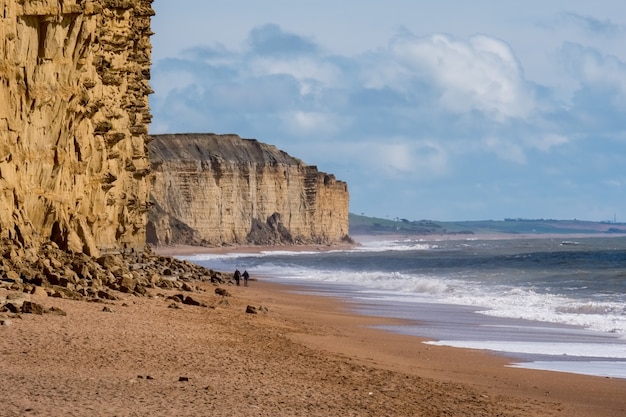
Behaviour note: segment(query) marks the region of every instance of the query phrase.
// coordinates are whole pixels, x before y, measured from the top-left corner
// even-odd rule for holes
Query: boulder
[[[220,287],[216,287],[218,288],[215,288],[215,294],[224,297],[230,297],[231,295],[227,290]]]
[[[22,306],[22,312],[28,314],[34,314],[43,315],[46,311],[45,307],[43,305],[29,301],[25,301]]]

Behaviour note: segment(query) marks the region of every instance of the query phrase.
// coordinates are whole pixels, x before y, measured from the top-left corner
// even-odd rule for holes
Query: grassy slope
[[[479,221],[444,222],[427,220],[411,221],[404,219],[388,219],[369,217],[350,213],[349,219],[351,235],[375,234],[405,234],[409,235],[474,234],[498,233],[509,234],[571,234],[594,233],[626,233],[626,223],[593,222],[589,221],[539,219],[535,220],[525,219],[508,219],[500,221],[489,220]]]

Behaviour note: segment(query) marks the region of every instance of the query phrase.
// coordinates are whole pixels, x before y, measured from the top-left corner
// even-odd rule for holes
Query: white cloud
[[[313,93],[316,88],[328,88],[341,86],[341,82],[343,75],[341,71],[333,65],[321,59],[315,59],[311,57],[279,58],[271,58],[264,57],[251,60],[249,64],[250,71],[253,76],[262,76],[270,74],[275,75],[289,75],[300,82],[300,91],[302,95]]]
[[[449,171],[449,161],[447,151],[434,141],[402,138],[381,138],[377,141],[370,140],[355,144],[344,144],[344,153],[349,154],[353,160],[357,161],[373,173],[386,178],[393,179],[409,177],[413,180],[421,181],[447,175]]]
[[[579,44],[566,42],[561,49],[561,54],[564,63],[572,76],[578,79],[581,83],[608,87],[617,89],[622,94],[626,94],[626,64],[617,57],[613,55],[604,55],[599,51],[593,48],[585,47]]]
[[[278,27],[266,27],[262,37],[235,50],[217,46],[191,48],[181,58],[156,61],[153,69],[152,85],[156,92],[150,103],[154,116],[151,132],[204,132],[235,133],[270,143],[349,182],[351,190],[366,190],[367,195],[352,194],[353,202],[386,206],[386,201],[409,200],[402,206],[423,208],[426,195],[431,212],[459,218],[470,214],[465,209],[475,207],[472,218],[492,216],[484,212],[499,204],[501,216],[524,215],[524,204],[541,217],[560,217],[529,203],[534,195],[547,207],[546,195],[581,194],[581,187],[568,190],[562,185],[565,178],[573,184],[593,183],[588,192],[595,199],[614,200],[612,206],[619,206],[615,184],[592,176],[602,172],[602,178],[618,178],[624,162],[611,158],[590,164],[591,156],[623,154],[626,95],[626,66],[623,59],[594,44],[594,48],[570,41],[559,50],[562,65],[557,72],[569,88],[564,94],[551,81],[542,86],[526,79],[519,59],[519,50],[494,36],[478,35],[467,37],[437,34],[419,37],[406,32],[391,40],[387,45],[356,55],[331,55],[308,38],[284,32]],[[497,180],[504,185],[519,181],[516,187],[492,187],[478,196],[472,184],[483,183],[488,186]],[[386,211],[409,218],[413,215],[392,207]],[[551,38],[549,49],[556,52],[561,42]],[[557,66],[544,57],[543,66]],[[524,198],[513,190],[527,190]],[[564,204],[549,203],[558,209]],[[566,66],[569,76],[561,76]]]
[[[521,68],[509,46],[500,40],[483,35],[476,35],[464,40],[441,34],[426,37],[401,36],[395,39],[390,46],[393,58],[402,65],[405,71],[404,76],[425,77],[433,81],[440,89],[440,102],[451,111],[461,113],[477,110],[502,120],[514,117],[527,118],[535,107],[533,88],[524,78]],[[398,70],[394,70],[393,74],[398,74]]]

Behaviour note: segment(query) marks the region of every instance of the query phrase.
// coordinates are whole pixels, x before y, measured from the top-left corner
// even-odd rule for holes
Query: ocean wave
[[[505,318],[522,319],[576,326],[626,337],[626,294],[618,293],[615,286],[608,288],[605,283],[619,283],[613,275],[604,273],[607,280],[593,279],[562,269],[561,264],[543,263],[538,268],[536,260],[543,258],[525,253],[504,256],[499,253],[501,243],[490,242],[487,248],[480,242],[472,243],[467,249],[468,242],[441,244],[419,240],[380,240],[368,242],[354,249],[325,252],[269,251],[258,253],[234,253],[190,256],[185,258],[219,270],[243,268],[268,277],[306,284],[336,284],[349,287],[354,294],[383,302],[419,302],[453,304],[475,307],[481,314]],[[609,289],[613,292],[605,296],[598,296]],[[463,262],[459,267],[458,256]],[[589,273],[597,274],[598,268]],[[599,288],[588,288],[592,284]],[[494,252],[498,255],[485,256]]]

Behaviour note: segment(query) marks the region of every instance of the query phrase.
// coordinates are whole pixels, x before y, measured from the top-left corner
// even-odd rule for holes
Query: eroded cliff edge
[[[150,116],[148,105],[151,48],[150,37],[151,0],[0,0],[0,201],[0,239],[16,242],[23,248],[36,247],[51,240],[62,250],[96,256],[104,252],[120,252],[140,250],[145,246],[145,224],[148,205],[150,165],[145,144]]]
[[[149,156],[152,164],[154,179],[151,195],[153,206],[150,212],[147,227],[147,241],[158,245],[185,244],[214,246],[225,244],[272,244],[333,243],[348,240],[348,211],[349,195],[346,183],[305,163],[270,145],[233,135],[197,134],[152,135],[149,145]]]

